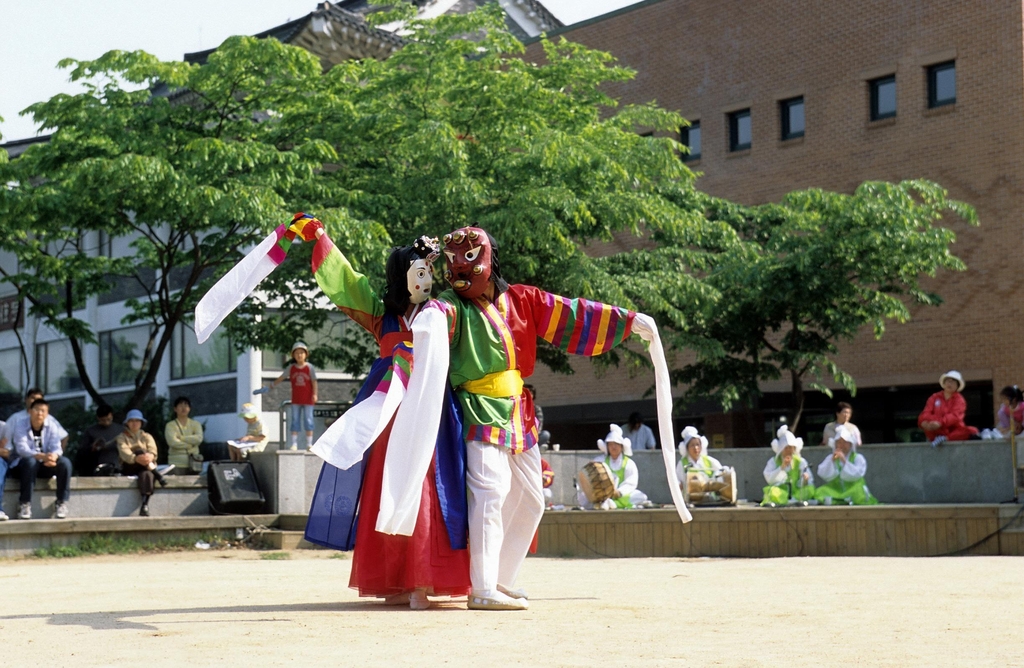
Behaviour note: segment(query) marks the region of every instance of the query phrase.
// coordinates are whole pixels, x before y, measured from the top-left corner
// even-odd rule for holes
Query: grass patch
[[[346,552],[337,552],[331,555],[328,559],[340,559],[345,560],[349,559],[349,554]]]
[[[55,545],[37,549],[31,554],[38,558],[66,558],[93,555],[132,554],[154,552],[177,551],[193,549],[197,541],[206,541],[213,548],[226,546],[229,542],[219,535],[209,534],[197,534],[167,537],[153,541],[140,540],[129,536],[116,534],[90,534],[82,538],[78,545]]]
[[[279,551],[273,552],[265,552],[260,554],[260,560],[288,560],[291,556],[289,552]]]

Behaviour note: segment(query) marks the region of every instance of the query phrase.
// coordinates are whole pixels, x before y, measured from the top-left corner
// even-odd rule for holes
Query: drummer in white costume
[[[682,483],[687,480],[686,471],[695,471],[701,473],[709,479],[718,474],[724,468],[720,461],[708,455],[708,441],[706,436],[700,435],[698,430],[692,426],[687,426],[681,433],[681,440],[678,446],[681,459],[676,468],[677,477]]]
[[[621,508],[630,508],[643,505],[649,501],[647,495],[637,489],[638,481],[638,469],[631,458],[632,451],[629,439],[623,437],[621,427],[612,423],[606,439],[597,441],[599,449],[605,454],[593,460],[606,464],[612,473],[612,480],[615,485],[613,496],[601,503],[599,507],[606,510]],[[578,491],[578,503],[585,509],[595,508],[589,501],[583,491]]]

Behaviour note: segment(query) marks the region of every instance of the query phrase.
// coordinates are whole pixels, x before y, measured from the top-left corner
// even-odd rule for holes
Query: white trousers
[[[493,593],[499,585],[512,589],[542,516],[544,508],[543,483],[539,447],[514,455],[505,448],[477,441],[467,441],[467,477],[469,526],[470,574],[473,591],[479,593]]]

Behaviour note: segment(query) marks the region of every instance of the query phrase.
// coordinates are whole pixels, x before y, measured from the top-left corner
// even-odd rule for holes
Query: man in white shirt
[[[635,412],[630,415],[627,427],[623,431],[623,437],[629,439],[632,446],[632,450],[652,450],[657,448],[657,444],[653,431],[643,422],[643,418],[639,412]]]

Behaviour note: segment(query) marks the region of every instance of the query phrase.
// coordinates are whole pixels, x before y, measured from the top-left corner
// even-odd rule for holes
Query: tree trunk
[[[84,362],[82,347],[78,338],[74,337],[69,337],[69,341],[72,348],[75,365],[84,388],[97,406],[104,404],[104,401],[91,381]],[[70,281],[65,281],[65,311],[69,319],[73,317],[73,283]]]
[[[792,385],[792,392],[795,404],[794,412],[790,424],[790,430],[795,433],[801,420],[805,402],[805,397],[802,379],[802,375],[795,370],[790,370]]]

